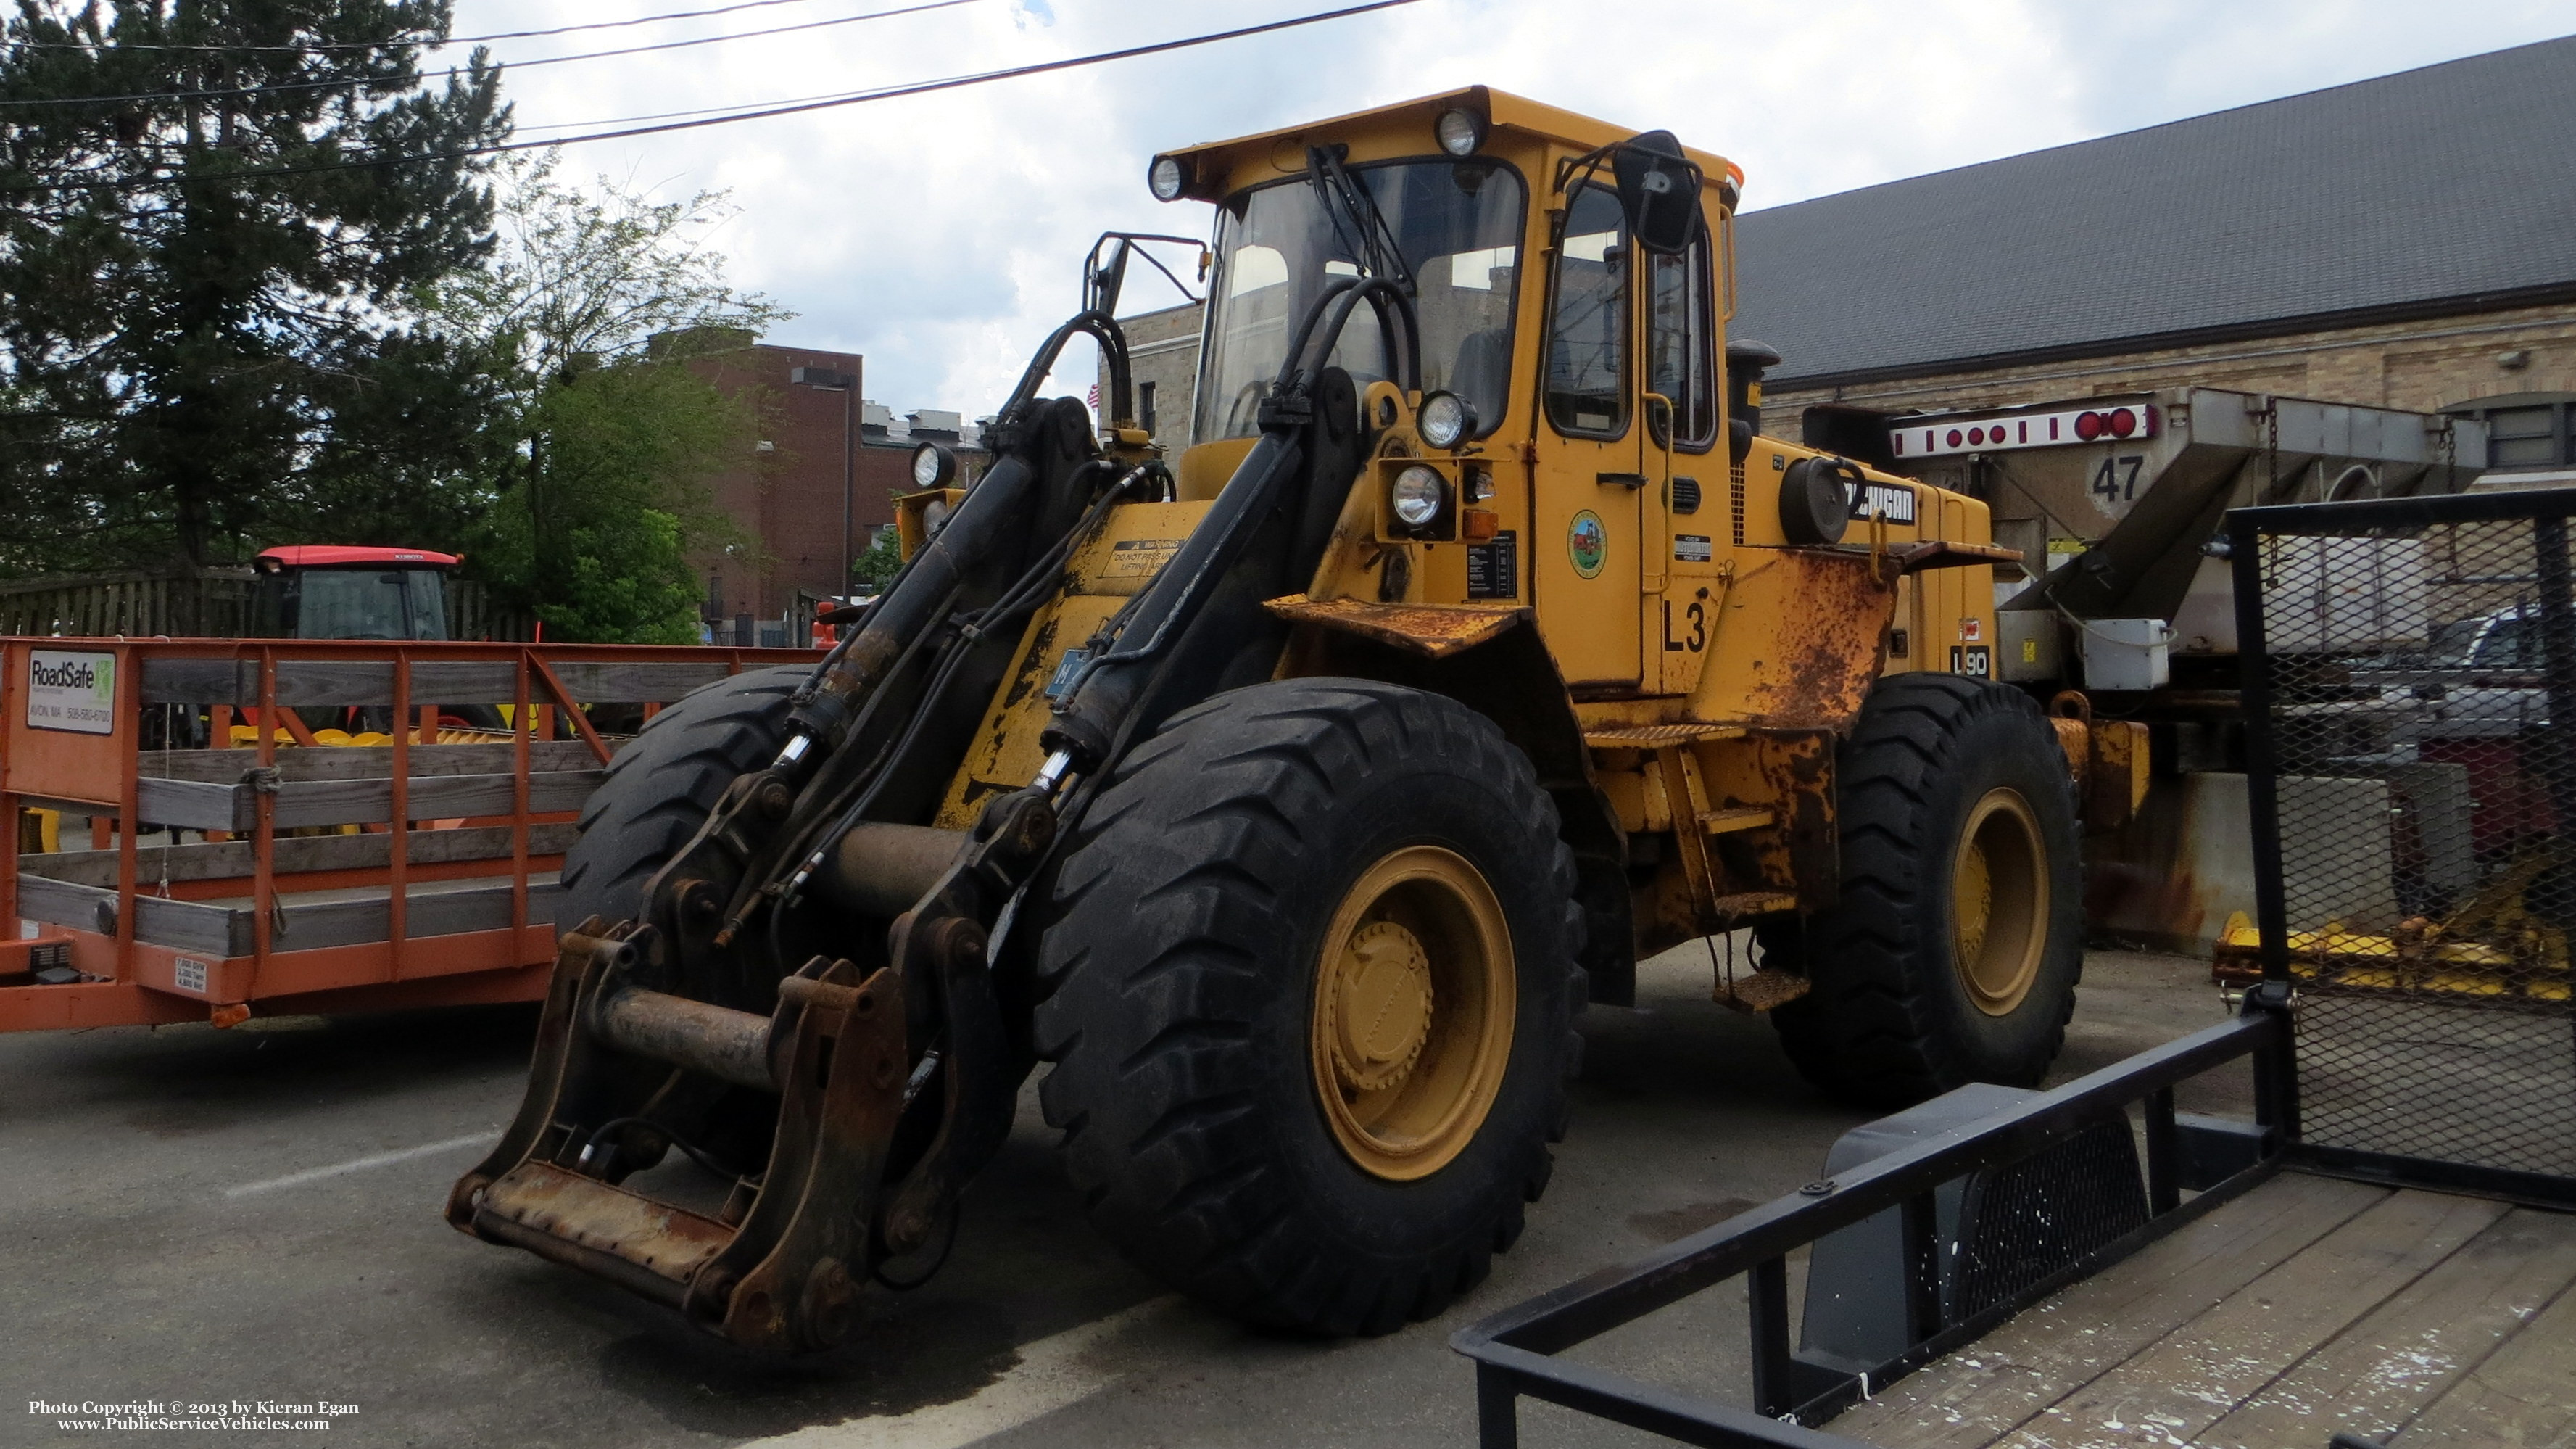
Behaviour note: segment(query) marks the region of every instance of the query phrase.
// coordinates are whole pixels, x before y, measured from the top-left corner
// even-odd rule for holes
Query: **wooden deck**
[[[2319,1449],[2345,1430],[2402,1449],[2448,1446],[2576,1446],[2576,1217],[2495,1202],[2287,1173],[2050,1300],[1822,1427],[1885,1449],[2134,1449],[2141,1445]]]

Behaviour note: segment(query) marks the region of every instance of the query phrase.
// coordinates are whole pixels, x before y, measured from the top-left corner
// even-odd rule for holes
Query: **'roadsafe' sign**
[[[114,733],[115,655],[99,653],[30,650],[26,722],[29,727],[104,735]]]

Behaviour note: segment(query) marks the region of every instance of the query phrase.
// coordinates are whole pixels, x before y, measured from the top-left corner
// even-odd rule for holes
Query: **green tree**
[[[450,280],[437,303],[446,334],[485,357],[492,388],[492,506],[479,571],[569,640],[682,643],[696,638],[699,586],[689,555],[741,537],[711,502],[704,480],[750,456],[760,399],[727,394],[692,366],[744,347],[764,328],[790,315],[763,298],[734,289],[707,234],[731,214],[720,193],[661,203],[604,181],[592,192],[559,182],[548,155],[512,164],[502,189],[498,246],[488,265]]]
[[[489,249],[493,201],[483,159],[459,155],[508,135],[496,69],[481,51],[436,84],[423,79],[420,52],[449,33],[444,0],[19,0],[0,64],[0,380],[0,478],[12,519],[0,566],[14,571],[223,560],[281,521],[342,511],[365,494],[400,499],[429,531],[455,534],[472,520],[474,490],[453,484],[487,466],[482,358],[419,329],[419,300]]]
[[[747,450],[750,410],[680,364],[641,355],[578,372],[537,392],[516,420],[530,443],[523,480],[495,507],[479,571],[548,624],[549,637],[598,642],[694,643],[701,590],[687,556],[694,545],[729,536],[727,523],[710,509],[698,481]]]
[[[892,525],[880,529],[867,549],[852,561],[852,582],[880,590],[891,580],[902,565],[898,532]]]

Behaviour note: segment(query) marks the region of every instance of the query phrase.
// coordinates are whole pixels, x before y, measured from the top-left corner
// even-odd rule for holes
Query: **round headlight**
[[[1440,515],[1446,500],[1447,485],[1441,475],[1433,469],[1420,465],[1406,467],[1397,477],[1392,487],[1392,508],[1398,519],[1407,526],[1417,528],[1429,524]]]
[[[945,487],[955,474],[955,458],[947,449],[935,443],[924,443],[914,453],[911,464],[912,477],[916,488],[925,490]]]
[[[1188,183],[1189,175],[1188,167],[1180,158],[1169,156],[1161,156],[1154,159],[1149,168],[1149,188],[1158,201],[1170,202],[1179,198]]]
[[[1442,112],[1435,124],[1435,135],[1443,151],[1455,157],[1464,157],[1474,154],[1479,148],[1485,136],[1486,124],[1483,118],[1472,111],[1461,108]]]
[[[1445,449],[1456,447],[1473,433],[1476,420],[1472,406],[1456,394],[1445,391],[1434,391],[1424,398],[1417,415],[1417,429],[1423,441],[1431,447]]]

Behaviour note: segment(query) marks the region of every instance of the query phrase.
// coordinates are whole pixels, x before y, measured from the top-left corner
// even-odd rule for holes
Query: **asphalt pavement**
[[[775,1439],[807,1449],[1058,1446],[1472,1445],[1472,1372],[1446,1345],[1456,1326],[1790,1191],[1814,1175],[1834,1137],[1866,1116],[1826,1102],[1789,1071],[1766,1023],[1710,1004],[1708,955],[1693,945],[1644,965],[1638,1011],[1594,1008],[1572,1132],[1524,1237],[1481,1288],[1443,1317],[1376,1340],[1324,1343],[1253,1332],[1198,1311],[1126,1265],[1086,1227],[1029,1093],[1011,1142],[972,1190],[952,1262],[931,1284],[904,1296],[877,1292],[857,1340],[831,1354],[779,1364],[740,1353],[593,1279],[454,1233],[438,1214],[445,1191],[516,1107],[534,1008],[40,1034],[0,1039],[0,1445],[94,1444],[118,1431],[67,1431],[34,1404],[280,1405],[279,1423],[326,1416],[328,1429],[170,1430],[155,1440],[362,1445],[705,1446]],[[2057,1074],[2070,1077],[2223,1018],[2203,961],[2097,951]],[[1740,1401],[1745,1376],[1741,1291],[1730,1287],[1585,1346],[1584,1357]],[[1543,1406],[1525,1411],[1527,1442],[1578,1445],[1650,1442]]]

